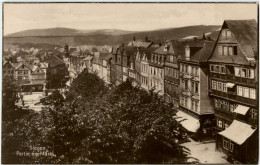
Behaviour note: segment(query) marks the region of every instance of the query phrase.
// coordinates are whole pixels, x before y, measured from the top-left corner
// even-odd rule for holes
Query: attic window
[[[168,50],[168,46],[166,44],[164,47],[164,51],[167,51]]]

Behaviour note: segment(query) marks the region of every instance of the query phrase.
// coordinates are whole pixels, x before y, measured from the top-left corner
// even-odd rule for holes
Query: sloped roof
[[[127,46],[142,47],[148,48],[149,47],[154,43],[150,41],[146,42],[147,41],[141,41],[135,40],[137,41],[130,41],[127,45]]]
[[[257,129],[253,129],[251,125],[241,122],[237,120],[234,120],[230,126],[226,129],[224,131],[217,133],[229,139],[239,145],[243,144],[256,130]]]
[[[206,41],[201,49],[198,51],[193,55],[191,55],[191,61],[204,62],[206,62],[210,57],[214,47],[215,43],[213,40],[212,42],[208,41],[209,42]]]
[[[24,62],[20,62],[16,67],[16,69],[18,69],[23,65],[24,65],[30,69],[33,70],[34,65],[29,64],[23,61]]]
[[[112,54],[110,53],[101,53],[101,59],[108,61],[108,60],[112,58]]]
[[[253,58],[258,54],[257,51],[257,45],[258,47],[257,38],[258,37],[257,30],[257,25],[256,20],[252,19],[253,20],[225,20],[223,26],[226,24],[227,26],[232,32],[234,34],[237,41],[241,49],[244,56],[249,58]]]
[[[206,62],[210,57],[212,52],[215,45],[215,41],[201,40],[193,40],[185,43],[190,47],[190,60],[188,61],[201,62]],[[180,57],[180,59],[185,60],[185,47]]]
[[[52,67],[59,65],[64,64],[64,62],[56,56],[54,55],[52,56],[50,56],[44,59],[44,63],[45,62],[49,63],[49,66]]]
[[[141,58],[142,58],[144,54],[145,54],[148,60],[152,59],[151,58],[151,54],[158,48],[156,47],[151,47],[147,48],[140,48],[139,50],[141,53]]]

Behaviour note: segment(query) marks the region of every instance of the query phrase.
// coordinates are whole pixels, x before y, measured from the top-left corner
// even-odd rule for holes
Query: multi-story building
[[[126,81],[127,78],[129,78],[129,73],[128,69],[131,68],[130,63],[130,58],[135,55],[137,48],[138,47],[130,46],[125,46],[123,47],[122,56],[122,74],[123,78],[122,76],[123,81]]]
[[[93,64],[92,62],[93,68],[93,72],[95,73],[101,78],[103,74],[102,71],[102,61],[101,57],[100,52],[94,52],[93,59]]]
[[[140,64],[140,80],[141,88],[142,88],[148,91],[149,89],[149,62],[151,59],[151,55],[154,50],[158,48],[154,47],[151,47],[149,48],[140,48],[141,55],[140,58],[141,59]]]
[[[18,63],[13,63],[10,61],[5,61],[3,64],[2,70],[4,71],[2,73],[3,77],[7,76],[11,76],[14,80],[16,78],[16,74],[15,69],[16,71],[16,65],[17,67]]]
[[[117,78],[117,64],[116,66],[117,62],[117,57],[118,47],[116,47],[112,49],[112,55],[111,66],[111,70],[110,74],[111,78],[111,82],[114,86],[116,84]]]
[[[151,58],[149,62],[149,72],[148,77],[149,85],[149,89],[154,89],[154,92],[158,93],[159,96],[163,96],[164,94],[164,66],[167,55],[168,54],[162,54],[163,51],[167,52],[169,48],[169,46],[167,45],[165,45],[161,46],[152,52]]]
[[[101,77],[105,82],[107,84],[111,84],[111,66],[112,54],[110,53],[101,53],[102,65],[102,77]]]
[[[179,41],[171,41],[166,44],[166,46],[170,48],[163,50],[161,48],[161,54],[165,54],[166,56],[166,58],[164,68],[164,98],[166,102],[172,103],[174,107],[178,107],[179,105],[179,70],[178,57],[184,54],[184,48],[185,46],[183,42]]]
[[[244,163],[256,163],[258,155],[257,147],[258,139],[257,123],[258,115],[258,94],[257,61],[258,59],[257,24],[255,20],[226,20],[223,24],[211,57],[209,60],[210,80],[210,95],[213,97],[215,114],[217,125],[216,129],[218,132],[216,141],[216,145],[218,149],[226,153],[230,153],[235,159]]]
[[[183,122],[190,122],[185,128],[190,132],[197,138],[203,140],[204,137],[212,135],[212,133],[214,130],[214,114],[213,103],[208,94],[208,66],[207,61],[210,56],[215,43],[214,41],[210,41],[202,39],[196,39],[186,42],[185,47],[185,53],[181,55],[178,60],[180,65],[180,98],[179,113],[180,117],[184,113],[189,116],[189,120]]]

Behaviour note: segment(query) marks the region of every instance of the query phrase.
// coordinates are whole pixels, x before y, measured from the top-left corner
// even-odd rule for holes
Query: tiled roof
[[[227,26],[232,32],[234,34],[237,41],[240,46],[245,57],[252,58],[253,58],[258,54],[257,51],[258,44],[257,41],[258,34],[257,33],[257,25],[256,20],[252,19],[254,20],[228,20],[224,21],[224,24],[228,25]]]
[[[215,45],[215,43],[214,41],[202,40],[193,40],[185,43],[190,47],[190,60],[188,61],[199,62],[206,62],[210,57],[212,52]],[[180,57],[181,60],[185,60],[185,52],[184,50]]]

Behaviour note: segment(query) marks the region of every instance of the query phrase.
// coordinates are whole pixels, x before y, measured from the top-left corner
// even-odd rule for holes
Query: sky
[[[169,28],[196,25],[222,25],[223,21],[229,19],[257,19],[257,4],[251,3],[145,3],[147,4],[141,3],[19,3],[4,3],[4,35],[30,29],[36,29],[62,27],[83,30],[108,29],[116,29],[134,31],[139,31],[152,30],[164,28]]]

